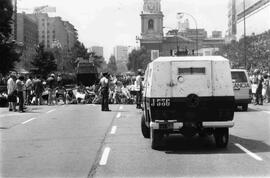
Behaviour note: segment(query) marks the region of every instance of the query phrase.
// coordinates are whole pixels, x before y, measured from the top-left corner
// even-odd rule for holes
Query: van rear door
[[[212,96],[212,83],[211,79],[212,74],[211,67],[211,61],[192,61],[188,62],[184,61],[173,61],[171,64],[172,71],[171,76],[173,88],[172,86],[172,93],[174,97],[186,97],[191,94],[195,94],[199,96]]]

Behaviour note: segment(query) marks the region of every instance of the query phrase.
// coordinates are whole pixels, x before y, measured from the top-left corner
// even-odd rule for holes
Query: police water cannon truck
[[[144,137],[151,139],[151,148],[157,149],[163,146],[164,137],[172,134],[179,133],[185,136],[190,137],[197,135],[201,136],[214,135],[216,146],[222,148],[227,146],[229,138],[229,128],[234,126],[233,118],[234,116],[234,93],[229,62],[226,58],[219,56],[185,56],[183,57],[160,57],[148,64],[145,75],[143,98],[143,112],[141,120],[141,130]]]

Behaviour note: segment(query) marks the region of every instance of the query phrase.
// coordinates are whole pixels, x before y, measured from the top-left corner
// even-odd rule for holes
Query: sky
[[[136,43],[136,36],[140,36],[141,28],[141,20],[140,15],[143,8],[143,0],[18,0],[18,10],[19,12],[23,10],[29,14],[34,7],[46,5],[56,7],[56,13],[49,13],[49,16],[60,16],[63,20],[71,22],[78,31],[78,36],[80,41],[83,42],[86,47],[90,47],[94,45],[104,46],[104,56],[107,60],[113,52],[113,47],[117,45],[134,46],[139,46],[139,43]],[[213,30],[218,30],[222,31],[224,37],[227,26],[227,8],[228,0],[161,0],[161,9],[164,15],[164,19],[163,26],[170,28],[177,28],[177,21],[176,14],[179,12],[185,12],[193,15],[198,24],[198,28],[205,28],[209,36]],[[192,19],[189,19],[191,29],[196,27]]]

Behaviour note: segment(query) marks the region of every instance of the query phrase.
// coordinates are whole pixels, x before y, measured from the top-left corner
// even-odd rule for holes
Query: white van
[[[233,86],[235,98],[235,105],[236,107],[241,106],[243,111],[247,111],[248,109],[248,104],[251,103],[251,87],[247,72],[246,70],[242,69],[232,69],[231,71]]]
[[[160,57],[148,64],[145,74],[145,78],[143,112],[141,123],[142,134],[146,138],[151,138],[151,145],[153,149],[159,148],[161,142],[164,135],[168,135],[172,133],[180,133],[186,136],[193,136],[197,134],[201,136],[210,135],[214,134],[217,147],[226,147],[229,139],[229,127],[233,127],[234,105],[234,96],[229,61],[221,56],[186,56],[184,57]]]

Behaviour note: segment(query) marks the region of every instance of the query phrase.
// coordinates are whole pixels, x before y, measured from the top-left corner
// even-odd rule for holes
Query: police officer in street
[[[109,75],[106,71],[105,73],[104,71],[103,76],[100,80],[100,90],[102,97],[101,110],[104,111],[112,111],[110,110],[109,109],[109,102],[108,104],[109,100],[108,102],[109,98]]]
[[[142,82],[142,70],[140,69],[138,69],[138,76],[137,74],[135,82],[136,98],[136,106],[137,104],[136,108],[138,109],[141,109],[142,95],[142,91],[143,87]]]

